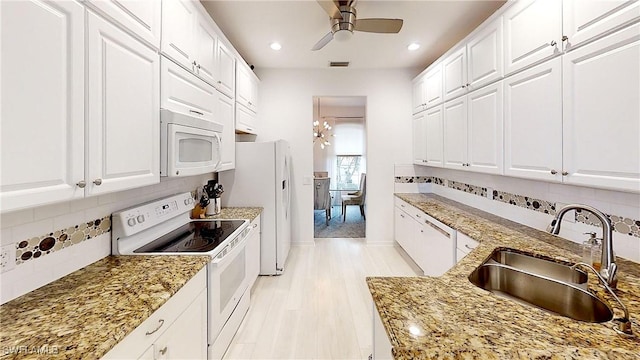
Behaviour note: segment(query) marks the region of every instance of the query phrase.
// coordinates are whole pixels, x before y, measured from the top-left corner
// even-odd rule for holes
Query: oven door
[[[247,286],[246,265],[246,237],[244,237],[224,255],[225,250],[221,251],[219,255],[215,257],[209,265],[209,343],[212,344],[218,336],[224,325],[229,318],[245,291]],[[230,248],[230,244],[225,247]]]
[[[167,176],[172,177],[176,177],[196,175],[215,171],[219,166],[221,162],[221,157],[220,153],[221,141],[219,134],[217,132],[176,124],[167,124],[168,145],[167,156]]]

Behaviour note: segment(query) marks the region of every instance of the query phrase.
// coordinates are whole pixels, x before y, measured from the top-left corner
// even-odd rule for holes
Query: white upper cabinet
[[[216,73],[217,79],[214,85],[219,91],[232,98],[235,98],[235,90],[236,84],[235,80],[236,62],[235,57],[231,51],[223,44],[221,40],[218,39],[216,49]]]
[[[557,58],[504,79],[505,103],[505,143],[504,147],[505,175],[560,182],[562,178],[562,93],[561,58]]]
[[[468,86],[467,79],[467,70],[466,47],[461,47],[461,48],[445,58],[442,64],[444,76],[443,85],[443,92],[444,100],[446,101],[465,94]]]
[[[426,104],[426,108],[430,108],[443,102],[443,82],[442,65],[438,64],[431,69],[425,76],[424,99]]]
[[[640,146],[639,142],[640,124],[640,24],[635,24],[568,53],[564,57],[563,65],[564,79],[563,86],[564,94],[563,161],[564,169],[567,173],[563,180],[567,183],[594,186],[640,192]]]
[[[412,98],[413,114],[418,113],[426,109],[426,74],[420,76],[413,80],[412,87]]]
[[[235,168],[235,101],[218,91],[216,91],[215,120],[223,125],[223,132],[221,138],[222,143],[221,152],[221,163],[218,171],[230,170]]]
[[[160,49],[161,19],[161,1],[120,0],[86,0],[86,3],[121,25],[137,37],[150,45],[156,49]]]
[[[198,79],[195,75],[179,66],[166,58],[161,57],[161,107],[167,109],[177,112],[194,116],[211,121],[215,120],[216,91],[214,87]]]
[[[503,59],[502,48],[503,36],[502,17],[499,17],[470,39],[466,46],[468,59],[468,68],[467,75],[469,86],[469,90],[477,89],[487,84],[500,79],[503,75]]]
[[[236,74],[237,78],[236,82],[237,88],[236,101],[244,106],[253,112],[257,112],[257,96],[258,80],[256,76],[250,68],[242,62],[238,62]]]
[[[427,110],[425,116],[425,124],[424,130],[426,134],[426,165],[430,166],[443,167],[443,106],[441,105]]]
[[[190,0],[164,0],[162,12],[162,31],[161,52],[184,67],[193,71],[194,67],[193,63],[196,57],[196,48],[195,23],[197,15],[197,10]]]
[[[160,122],[159,113],[159,84],[160,58],[156,51],[148,47],[97,15],[88,11],[87,22],[88,53],[87,60],[88,76],[87,163],[87,195],[93,195],[160,183],[159,155]]]
[[[426,161],[426,125],[425,112],[421,112],[413,115],[412,125],[413,147],[413,163],[421,165],[425,165]]]
[[[217,36],[213,27],[210,22],[210,20],[202,16],[195,16],[195,40],[196,38],[195,49],[196,56],[194,59],[195,63],[192,62],[194,71],[195,74],[203,80],[212,85],[215,85],[216,71],[216,59],[215,59],[217,43]]]
[[[0,54],[1,76],[0,159],[2,166],[0,185],[0,208],[3,212],[45,203],[68,200],[84,196],[84,190],[76,185],[84,176],[84,7],[76,1],[49,2],[31,1],[0,1],[0,32],[2,47]]]
[[[467,143],[468,149],[467,168],[473,171],[496,174],[503,174],[503,168],[503,83],[501,81],[472,92],[467,95],[468,116],[467,125],[468,138]]]
[[[568,38],[566,46],[570,49],[597,37],[602,34],[638,20],[640,17],[640,2],[636,0],[563,0],[563,32]]]
[[[562,1],[556,0],[519,0],[503,13],[504,29],[504,61],[505,75],[510,74],[541,61],[560,54],[562,50]]]
[[[466,165],[467,159],[467,97],[464,96],[445,103],[443,108],[444,118],[444,166],[451,168],[461,168]]]
[[[253,134],[257,134],[257,118],[256,113],[250,110],[246,107],[238,102],[236,102],[236,121],[235,128],[238,132],[242,133]]]

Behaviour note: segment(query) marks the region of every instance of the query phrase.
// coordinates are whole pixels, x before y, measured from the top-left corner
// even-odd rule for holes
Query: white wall
[[[313,96],[366,96],[366,116],[368,157],[367,168],[367,238],[369,242],[393,242],[393,222],[394,163],[411,161],[411,71],[398,69],[386,70],[328,69],[261,69],[256,72],[261,79],[259,95],[259,134],[256,141],[284,139],[290,143],[292,156],[292,242],[313,242],[313,190],[312,186],[313,164]]]

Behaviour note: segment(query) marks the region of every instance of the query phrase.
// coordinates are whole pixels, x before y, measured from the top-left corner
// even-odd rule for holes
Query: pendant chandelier
[[[314,131],[314,144],[319,142],[322,150],[327,146],[332,145],[327,138],[335,136],[330,132],[332,128],[327,121],[323,121],[322,126],[318,120],[313,121]],[[318,99],[318,114],[317,118],[320,119],[320,99]]]

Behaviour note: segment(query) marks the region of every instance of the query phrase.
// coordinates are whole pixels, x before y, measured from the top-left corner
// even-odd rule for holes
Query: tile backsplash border
[[[514,194],[496,189],[491,190],[475,185],[452,180],[429,176],[395,176],[395,183],[429,183],[445,187],[508,204],[551,215],[556,215],[557,203],[541,199],[534,198],[526,195]],[[611,221],[614,231],[627,235],[640,238],[640,220],[634,219],[612,214],[606,214]],[[575,221],[589,225],[600,226],[599,221],[594,221],[593,216],[586,212],[575,211]]]

